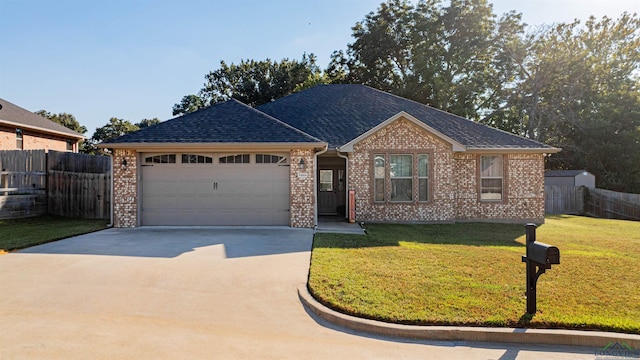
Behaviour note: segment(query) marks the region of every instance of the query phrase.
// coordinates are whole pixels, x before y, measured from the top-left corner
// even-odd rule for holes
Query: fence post
[[[586,202],[585,196],[586,198],[587,189],[585,186],[581,186],[576,188],[575,196],[576,200],[576,213],[579,215],[583,215],[586,211],[585,206]]]

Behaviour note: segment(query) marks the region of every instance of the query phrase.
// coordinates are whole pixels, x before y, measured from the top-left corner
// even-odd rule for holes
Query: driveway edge
[[[345,328],[385,336],[423,340],[455,341],[499,342],[506,343],[539,344],[581,346],[596,348],[602,348],[610,343],[624,343],[633,348],[640,348],[640,335],[595,331],[588,331],[553,329],[499,328],[446,326],[424,326],[395,324],[360,318],[344,314],[328,308],[317,301],[309,292],[306,283],[298,286],[298,294],[301,301],[306,308],[318,316],[327,321]]]

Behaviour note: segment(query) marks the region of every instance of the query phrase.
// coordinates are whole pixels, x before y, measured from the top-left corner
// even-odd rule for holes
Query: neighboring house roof
[[[349,142],[385,121],[404,111],[433,129],[470,150],[507,149],[531,149],[556,153],[559,149],[466,119],[429,106],[363,85],[349,84],[335,84],[331,85],[320,85],[256,107],[261,111],[281,120],[313,136],[328,141],[330,148],[337,148]]]
[[[86,137],[85,136],[57,123],[18,106],[4,99],[0,98],[0,124],[4,124],[21,128],[34,130],[40,132],[51,133],[72,138],[83,139]]]
[[[311,143],[324,144],[324,142],[248,106],[236,100],[232,99],[152,126],[102,143],[106,147],[111,144],[122,144],[145,143],[149,144],[190,143],[198,144],[211,143]]]
[[[547,177],[574,177],[580,175],[584,173],[589,173],[585,170],[550,170],[545,172],[544,176]]]

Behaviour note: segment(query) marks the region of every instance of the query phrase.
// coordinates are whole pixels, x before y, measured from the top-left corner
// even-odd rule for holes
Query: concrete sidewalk
[[[334,325],[305,310],[297,295],[297,288],[306,284],[313,231],[287,228],[180,229],[141,228],[137,229],[109,229],[0,256],[0,359],[256,359],[426,359],[594,359],[594,348],[514,344],[410,340],[369,334]]]

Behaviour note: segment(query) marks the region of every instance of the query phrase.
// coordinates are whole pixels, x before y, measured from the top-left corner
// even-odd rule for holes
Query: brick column
[[[314,163],[314,153],[312,149],[293,149],[290,154],[290,227],[314,228],[315,200],[316,197],[314,189],[316,167]],[[305,163],[305,169],[300,169],[299,166],[300,159],[303,159]]]
[[[115,149],[113,156],[113,207],[114,211],[113,218],[113,226],[118,228],[137,227],[137,153],[133,150],[129,150]]]

